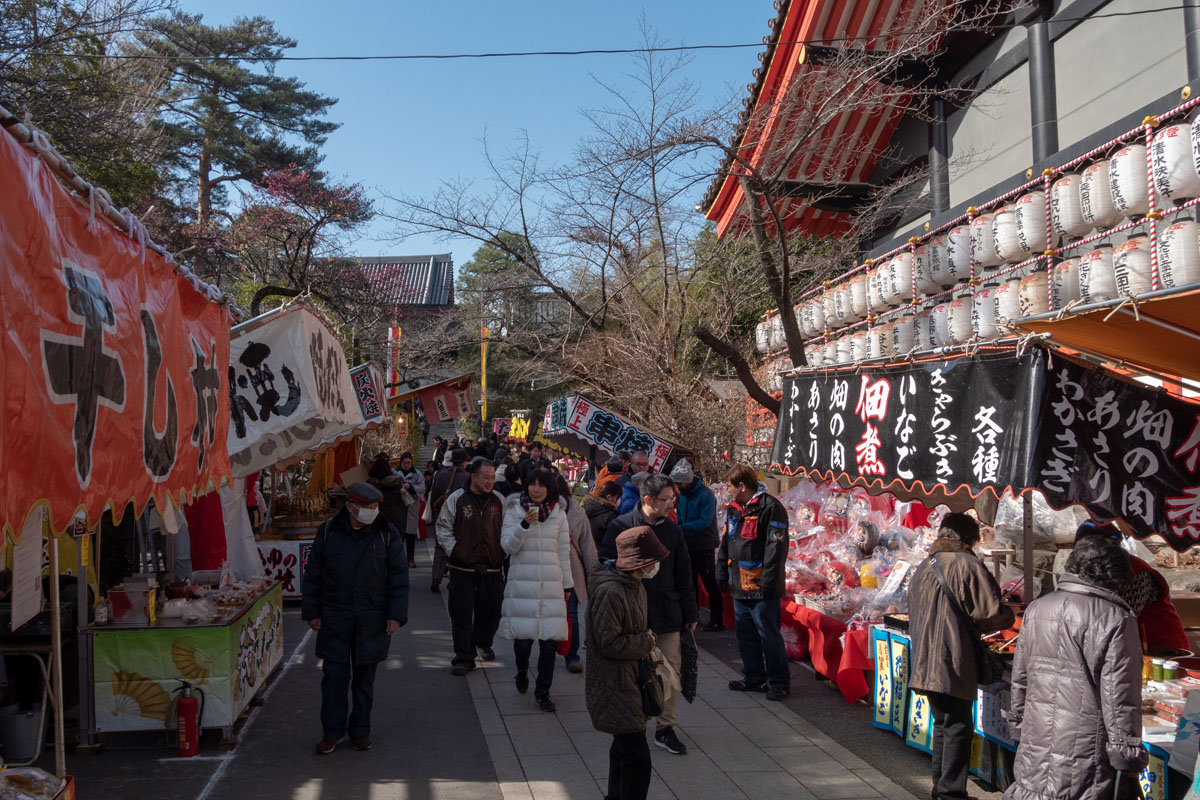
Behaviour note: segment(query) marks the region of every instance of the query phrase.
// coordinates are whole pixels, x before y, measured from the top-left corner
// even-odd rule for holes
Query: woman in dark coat
[[[1149,754],[1142,746],[1141,684],[1142,658],[1136,619],[1120,596],[1133,577],[1124,551],[1103,537],[1086,537],[1077,542],[1056,591],[1031,603],[1024,617],[1012,673],[1011,719],[1019,728],[1019,744],[1014,767],[1015,781],[1004,794],[1005,800],[1108,800],[1113,797],[1119,773],[1127,773],[1122,782],[1131,798],[1136,774],[1145,766]]]
[[[645,732],[647,717],[643,711],[638,681],[638,661],[649,656],[655,645],[655,634],[648,629],[646,593],[642,583],[642,577],[652,577],[669,552],[647,525],[625,530],[616,539],[617,559],[596,564],[589,575],[588,586],[590,595],[587,614],[587,634],[586,703],[594,729],[614,735],[610,750],[609,779],[606,800],[645,800],[651,779],[651,759]]]

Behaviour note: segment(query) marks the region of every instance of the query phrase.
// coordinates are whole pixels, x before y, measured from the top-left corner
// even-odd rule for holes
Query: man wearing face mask
[[[657,645],[678,674],[681,670],[680,635],[683,630],[694,631],[698,621],[698,610],[691,577],[691,565],[686,541],[681,530],[669,517],[675,505],[676,493],[674,482],[662,475],[652,475],[643,482],[641,489],[641,502],[629,513],[619,516],[609,524],[599,554],[602,560],[617,559],[617,537],[627,530],[648,525],[655,536],[669,552],[668,556],[647,569],[642,576],[647,596],[648,626],[657,638]],[[683,755],[688,750],[675,731],[678,693],[665,700],[663,712],[656,721],[655,744],[672,754]]]
[[[304,571],[302,586],[302,617],[317,634],[316,654],[323,662],[321,721],[324,735],[315,749],[322,755],[331,753],[348,734],[355,750],[371,750],[370,723],[376,667],[387,655],[392,637],[407,621],[409,576],[404,541],[394,527],[378,514],[382,493],[370,484],[359,482],[347,487],[348,503],[318,528]],[[350,708],[347,692],[354,698]]]

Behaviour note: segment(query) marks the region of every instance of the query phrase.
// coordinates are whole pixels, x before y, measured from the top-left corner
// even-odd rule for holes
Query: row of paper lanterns
[[[982,214],[827,289],[796,307],[797,324],[806,340],[911,302],[914,296],[934,295],[964,282],[970,275],[972,260],[977,271],[1023,262],[1049,248],[1051,237],[1082,238],[1094,229],[1102,231],[1149,212],[1146,145],[1132,144],[1121,148],[1110,158],[1094,162],[1079,173],[1065,174],[1050,184],[1049,237],[1045,191],[1032,191],[991,213]],[[1116,247],[1105,241],[1080,257],[1065,259],[1052,268],[1056,290],[1054,308],[1076,299],[1092,302],[1151,291],[1149,237],[1138,233]],[[1181,123],[1164,128],[1151,140],[1151,176],[1158,197],[1177,202],[1200,196],[1200,124]],[[1196,222],[1183,216],[1159,233],[1160,287],[1173,288],[1200,281],[1200,242]],[[1036,273],[1025,276],[1032,283],[1022,292],[1023,278],[1009,275],[999,283],[985,283],[978,291],[983,332],[965,336],[986,339],[993,327],[985,321],[998,315],[988,307],[991,290],[1011,285],[1014,295],[1030,295],[1028,314],[1049,311],[1043,271],[1041,301],[1034,301]],[[760,352],[773,352],[785,344],[781,319],[777,315],[759,322],[755,345]],[[936,306],[946,307],[971,291],[967,286]],[[955,331],[965,335],[960,310]],[[907,341],[907,332],[898,334],[897,345]],[[890,352],[867,356],[864,348],[862,358],[894,354]],[[1014,314],[998,314],[1011,320]]]

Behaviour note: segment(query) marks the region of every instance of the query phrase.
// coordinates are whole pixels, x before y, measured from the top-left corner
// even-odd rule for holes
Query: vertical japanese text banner
[[[89,207],[67,193],[41,161],[6,134],[0,136],[0,289],[5,336],[0,344],[0,380],[4,387],[0,456],[6,472],[0,487],[0,516],[6,535],[18,532],[39,502],[49,508],[51,530],[61,531],[71,523],[77,509],[84,511],[90,529],[111,500],[119,509],[132,500],[138,513],[151,496],[161,505],[167,495],[202,493],[231,472],[226,447],[226,368],[229,362],[229,314],[155,251],[145,249],[101,219],[89,219]]]
[[[420,391],[419,395],[428,420],[431,424],[453,420],[461,416],[471,416],[476,410],[470,387],[470,377],[465,377],[459,380],[439,384]]]

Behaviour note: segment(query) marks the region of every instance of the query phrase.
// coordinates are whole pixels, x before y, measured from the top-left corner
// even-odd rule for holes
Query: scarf
[[[538,505],[538,522],[544,522],[548,517],[555,505],[554,502],[544,502]],[[522,509],[527,512],[533,505],[533,503],[526,492],[521,494],[520,503]]]

